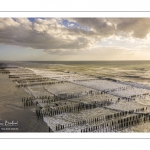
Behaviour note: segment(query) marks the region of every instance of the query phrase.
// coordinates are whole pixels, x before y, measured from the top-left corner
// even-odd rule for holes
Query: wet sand
[[[0,132],[48,132],[48,128],[46,124],[42,119],[38,119],[34,113],[28,108],[24,108],[24,107],[21,100],[23,96],[24,97],[30,96],[21,88],[17,88],[15,83],[11,81],[12,80],[8,78],[8,74],[0,74],[0,123],[5,122],[6,119],[9,122],[13,122],[11,121],[17,122],[18,120],[18,124],[17,126],[13,126],[10,128],[16,128],[14,131],[14,129],[12,130],[8,129],[9,127],[4,126],[0,126]],[[7,131],[6,129],[7,128]]]

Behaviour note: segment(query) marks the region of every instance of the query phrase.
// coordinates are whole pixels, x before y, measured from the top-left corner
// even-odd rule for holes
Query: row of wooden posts
[[[11,73],[7,70],[0,70],[0,73],[4,74],[8,74]]]
[[[52,96],[44,95],[46,96],[42,95],[44,96],[38,96],[35,98],[32,99],[42,99],[42,101],[40,102],[45,103],[49,103],[61,100],[65,100],[69,99],[76,98],[83,96],[82,94],[75,94],[67,95],[67,93],[65,97],[61,96],[58,96],[54,95],[52,99]],[[26,97],[28,98],[22,98],[23,100],[21,101],[25,101],[32,98],[30,97]],[[90,90],[88,94],[91,95],[94,93],[91,91]],[[105,94],[103,92],[99,92],[98,94]],[[122,98],[118,98],[118,102],[120,99]],[[122,99],[124,99],[123,97]]]
[[[32,83],[45,82],[52,81],[49,79],[39,79],[37,80],[28,80],[30,81],[26,80],[18,81],[17,80],[18,84],[27,83],[32,84]]]
[[[26,97],[22,98],[22,102],[26,104],[29,100],[33,100],[32,101],[37,99],[41,99],[41,101],[39,102],[44,103],[49,104],[53,102],[56,102],[62,100],[66,100],[66,98],[62,98],[57,96],[50,96],[44,95],[46,96],[39,96],[35,98],[36,97]],[[37,105],[39,103],[37,100],[35,103]],[[75,99],[77,97],[75,96],[74,96]],[[73,98],[73,96],[71,97]]]
[[[112,92],[120,90],[122,91],[127,89],[129,87],[118,87],[120,88],[111,89],[107,91]]]
[[[19,84],[17,85],[24,85],[25,83],[29,83],[26,85],[35,84],[36,84],[40,82],[43,83],[51,82],[52,83],[63,83],[63,81],[58,82],[58,81],[50,79],[51,78],[44,78],[46,79],[40,78],[38,79],[36,78],[32,80],[28,80],[28,78],[26,79],[19,80],[15,81]],[[29,77],[29,79],[30,79],[30,78]]]
[[[144,93],[142,94],[134,95],[130,96],[131,98],[143,96],[149,95],[149,93]]]
[[[28,97],[26,98],[22,98],[22,102],[25,108],[25,106],[32,106],[34,104],[33,101],[35,98],[33,97]]]
[[[34,102],[35,99],[39,99],[38,98],[32,97],[28,97],[26,98],[22,98],[22,102],[24,106],[31,106],[31,102],[33,106],[34,103],[37,107],[38,101],[36,101]],[[41,101],[43,103],[48,103],[46,104],[51,103],[56,101],[56,99],[50,97],[50,96],[42,96],[42,98],[40,96],[40,99],[42,99]],[[46,100],[42,100],[45,99],[45,97],[47,97],[47,100]]]
[[[31,77],[37,75],[35,74],[17,74],[19,75],[15,74],[17,75],[10,74],[9,77],[10,78],[14,78],[27,77]]]
[[[91,126],[80,130],[82,131],[80,132],[114,132],[114,131],[116,132],[122,130],[123,130],[132,126],[134,126],[141,123],[146,123],[144,122],[150,121],[150,114],[137,114],[135,115],[121,119],[115,120],[117,121],[112,121],[105,123],[100,124]]]
[[[24,87],[38,85],[46,85],[51,84],[62,83],[64,82],[60,81],[55,82],[51,81],[52,82],[40,82],[32,83],[18,84],[15,86],[20,87]]]
[[[56,125],[56,131],[66,128],[67,128],[80,125],[92,124],[96,124],[96,123],[110,120],[120,118],[125,116],[130,115],[138,111],[137,110],[137,109],[135,110],[123,111],[116,113],[108,115],[99,116],[90,118],[85,120],[86,119],[82,120],[72,123],[63,125],[59,126],[61,125]],[[139,108],[138,110],[143,111],[144,111],[144,108]],[[132,119],[132,117],[129,118]]]
[[[54,95],[55,96],[51,96],[45,95],[46,96],[42,95],[44,96],[30,97],[26,97],[22,98],[22,102],[25,103],[29,101],[27,100],[32,100],[41,99],[41,101],[39,102],[43,103],[47,103],[47,104],[58,101],[62,100],[66,100],[66,98],[62,98]],[[73,95],[72,95],[70,99],[72,98],[76,98],[79,96]],[[38,100],[35,104],[37,105],[38,104]]]
[[[45,115],[43,116],[47,115],[51,116],[56,115],[63,113],[74,112],[79,112],[81,110],[86,109],[90,109],[98,107],[102,107],[106,105],[110,105],[111,103],[112,102],[107,100],[100,103],[98,103],[86,104],[82,103],[82,104],[74,106],[75,105],[69,106],[68,105],[61,107],[57,107],[53,109],[49,109],[48,107],[48,111],[42,112],[42,110],[37,110],[36,113],[38,117],[42,115]],[[36,98],[32,97],[27,97],[29,98],[23,98],[22,101],[24,104],[24,106],[29,106],[33,105],[33,100]],[[144,111],[144,108],[140,109],[136,109],[136,112],[140,111]],[[52,102],[56,101],[54,100],[56,99],[50,99],[46,101]],[[47,96],[44,97],[43,95],[43,98],[47,98]],[[109,118],[112,116],[108,116]],[[50,98],[49,96],[48,98]],[[132,111],[131,113],[133,113]]]
[[[28,99],[30,100],[22,101],[25,108],[26,105],[27,106],[32,106],[34,104],[32,99]]]
[[[128,87],[119,87],[121,88],[117,88],[108,90],[107,89],[102,92],[106,93],[113,92],[117,90],[121,90],[122,91],[128,89]],[[142,95],[147,96],[145,95],[149,95],[149,93],[143,93],[145,94],[133,95],[129,97],[122,97],[122,99],[125,99],[130,100],[131,98],[138,97]]]
[[[43,99],[41,100],[46,99],[48,99],[48,101],[51,97],[47,95],[42,95],[44,96],[39,96],[35,97],[31,96],[33,97],[24,97],[23,96],[22,101],[30,100],[33,99],[31,100],[39,99]]]
[[[55,84],[56,82],[39,82],[41,83],[36,82],[38,83],[33,83],[19,84],[15,86],[20,87],[25,87],[29,86],[42,85]],[[57,83],[58,83],[59,82],[57,82]]]
[[[85,103],[80,104],[80,103],[72,105],[59,107],[56,107],[52,109],[48,108],[46,111],[42,111],[42,109],[38,110],[40,109],[36,110],[36,114],[38,117],[42,115],[43,116],[44,114],[44,116],[46,115],[51,116],[58,115],[64,113],[78,112],[82,110],[91,109],[98,107],[100,107],[107,106],[111,104],[111,101],[105,100],[103,101],[102,101],[98,103],[92,103],[94,102],[87,104],[83,104]]]
[[[21,77],[11,80],[14,82],[27,81],[25,80],[30,81],[30,79],[33,80],[31,79],[42,78],[40,75],[35,75],[35,76],[23,78],[19,78]]]
[[[119,101],[120,99],[124,99],[129,101],[129,100],[134,100],[133,98],[135,98],[135,97],[146,96],[146,95],[150,95],[150,93],[143,93],[143,94],[132,95],[128,97],[121,97],[121,98],[118,98]],[[114,89],[110,91],[107,91],[107,94],[108,92],[114,92],[116,89]],[[127,88],[123,88],[123,89],[121,89],[121,92],[122,90],[126,90]],[[118,88],[117,88],[118,89]]]
[[[143,94],[137,95],[133,95],[129,97],[124,97],[118,98],[118,102],[120,99],[127,100],[129,101],[130,100],[136,100],[132,98],[143,96],[149,95],[149,93],[145,93]]]
[[[34,77],[36,78],[32,78],[20,79],[12,80],[15,81],[19,82],[24,81],[29,81],[32,80],[30,81],[35,80],[44,80],[49,79],[51,78],[40,77]],[[53,79],[51,79],[51,80],[52,80]]]
[[[66,97],[59,96],[53,95],[53,97],[51,96],[46,95],[34,97],[26,97],[22,98],[23,103],[24,102],[29,100],[30,99],[34,100],[37,99],[42,99],[41,102],[44,103],[49,103],[62,100],[72,99],[81,97],[83,95],[80,93],[78,94],[71,94],[67,96],[67,95],[66,93]],[[90,90],[88,94],[91,95],[94,93],[91,91]],[[105,94],[102,92],[98,92],[100,93],[96,93],[99,94]],[[112,99],[111,100],[112,102]]]

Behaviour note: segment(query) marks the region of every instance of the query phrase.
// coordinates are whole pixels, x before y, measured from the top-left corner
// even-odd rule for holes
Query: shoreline
[[[6,102],[2,101],[4,103],[3,107],[7,110],[7,116],[4,117],[9,119],[8,115],[11,114],[11,115],[15,121],[19,121],[23,128],[19,127],[20,131],[17,132],[44,132],[58,131],[61,130],[67,132],[86,131],[87,126],[90,129],[95,124],[91,123],[91,118],[97,118],[99,112],[100,115],[105,114],[104,118],[110,115],[112,107],[116,112],[122,110],[127,111],[135,110],[132,112],[139,110],[144,110],[143,105],[139,104],[139,102],[135,101],[135,97],[143,103],[143,97],[147,100],[148,96],[150,96],[149,92],[145,90],[130,86],[125,82],[117,80],[113,80],[110,78],[104,78],[104,77],[100,79],[94,76],[88,75],[87,74],[70,72],[68,73],[54,70],[54,71],[36,68],[29,68],[20,67],[16,70],[9,70],[12,77],[9,80],[5,75],[1,75],[2,79],[1,79],[4,86],[5,84],[4,93],[1,94],[3,99],[11,98],[15,99],[15,102],[10,99]],[[104,126],[111,122],[105,120],[98,120],[96,128],[97,128],[101,121],[105,121]],[[35,115],[35,109],[31,104],[37,104],[36,109],[38,106],[41,110],[37,110]],[[61,96],[59,100],[59,95],[63,96],[67,96],[66,101],[62,101]],[[80,124],[83,120],[86,122],[86,126],[81,127]],[[15,82],[12,84],[12,80],[17,82],[20,88],[17,88]],[[69,98],[77,98],[76,101],[69,100]],[[108,109],[107,111],[103,108],[105,104]],[[50,99],[52,93],[55,97]],[[71,129],[72,125],[78,127]],[[33,95],[35,97],[33,99],[29,96]],[[133,113],[131,114],[132,118],[135,118]],[[88,124],[88,117],[91,117]],[[66,126],[68,130],[63,130]],[[16,97],[18,92],[20,96]],[[147,106],[144,111],[147,112]],[[101,107],[97,110],[96,107]],[[26,90],[29,86],[30,89]],[[10,95],[6,95],[7,92]],[[34,112],[31,115],[31,111]],[[16,80],[13,78],[17,78]]]
[[[2,126],[0,128],[0,132],[48,132],[48,128],[45,122],[43,122],[43,120],[37,118],[35,114],[29,109],[24,108],[22,103],[20,99],[24,96],[30,96],[21,88],[18,89],[14,83],[9,79],[7,74],[0,74],[0,78],[1,86],[0,84],[1,89],[0,98],[0,121],[1,123],[6,121],[6,120],[10,122],[12,121],[17,122],[18,120],[18,126],[14,127],[19,129],[17,130],[3,130],[1,129],[6,127]]]

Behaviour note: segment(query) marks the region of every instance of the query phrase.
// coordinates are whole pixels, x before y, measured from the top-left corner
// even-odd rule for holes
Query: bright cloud
[[[0,18],[0,44],[7,45],[11,45],[34,49],[42,50],[49,53],[61,55],[72,54],[72,55],[80,53],[80,54],[85,53],[91,55],[91,51],[94,53],[98,53],[102,55],[108,52],[116,55],[121,54],[127,54],[134,55],[139,50],[143,49],[147,50],[150,45],[150,18],[64,18],[66,19],[60,18],[46,18],[44,19],[36,18],[32,21],[27,18]]]

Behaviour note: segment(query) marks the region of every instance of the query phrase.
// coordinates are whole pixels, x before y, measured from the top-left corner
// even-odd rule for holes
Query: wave
[[[128,81],[124,82],[125,84],[133,86],[139,88],[147,89],[150,90],[150,85],[145,84],[141,83],[139,83],[135,82]]]

